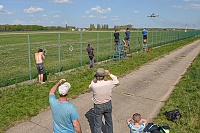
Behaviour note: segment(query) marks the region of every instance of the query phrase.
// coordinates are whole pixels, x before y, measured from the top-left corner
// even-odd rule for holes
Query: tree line
[[[46,31],[51,30],[49,31],[54,30],[67,30],[71,31],[72,29],[75,30],[83,29],[88,30],[112,30],[116,29],[120,30],[123,29],[125,30],[127,28],[131,29],[132,27],[132,25],[128,24],[130,25],[116,26],[116,25],[112,28],[110,28],[108,24],[98,24],[95,26],[94,24],[90,24],[89,28],[79,28],[74,26],[70,26],[66,25],[66,27],[56,26],[48,26],[44,27],[46,26],[36,25],[20,25],[22,24],[16,25],[11,25],[8,24],[4,25],[0,25],[0,31]]]

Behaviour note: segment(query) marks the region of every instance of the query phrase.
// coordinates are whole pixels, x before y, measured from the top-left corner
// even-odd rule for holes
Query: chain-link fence
[[[62,32],[58,33],[54,32],[33,32],[21,33],[0,33],[0,46],[1,48],[0,53],[1,63],[0,70],[1,68],[0,77],[0,87],[2,87],[10,85],[29,80],[32,81],[32,79],[37,78],[37,71],[35,62],[34,57],[39,48],[46,50],[46,54],[44,62],[45,69],[47,74],[52,74],[57,73],[81,66],[88,65],[89,61],[88,55],[86,49],[89,42],[94,49],[95,58],[95,62],[99,62],[105,60],[113,58],[114,50],[114,39],[113,32],[86,32]],[[169,31],[167,30],[161,30],[159,31],[148,31],[148,39],[147,43],[149,48],[160,46],[168,43],[199,35],[200,31],[196,30],[193,30],[186,32],[182,30]],[[130,44],[130,53],[141,50],[143,44],[142,35],[141,31],[131,31]],[[125,36],[125,31],[120,31],[120,39],[123,39]]]

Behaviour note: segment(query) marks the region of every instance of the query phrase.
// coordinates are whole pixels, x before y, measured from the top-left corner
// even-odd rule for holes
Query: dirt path
[[[126,118],[131,117],[133,113],[137,112],[141,114],[144,118],[150,121],[155,117],[164,103],[168,98],[173,90],[176,83],[180,80],[182,76],[186,71],[190,64],[198,54],[200,51],[200,40],[199,40],[161,58],[155,61],[149,63],[143,66],[138,69],[120,79],[120,85],[114,88],[112,97],[113,111],[114,133],[125,133],[129,132],[129,128],[127,126],[125,122]],[[37,116],[32,118],[30,122],[25,122],[18,125],[9,129],[6,133],[52,133],[52,121],[51,110],[46,110],[48,111],[43,112]],[[93,93],[87,93],[79,96],[78,98],[70,100],[70,102],[74,103],[79,111],[80,117],[80,121],[83,133],[91,133],[93,122],[93,109],[92,111],[93,104],[91,98]]]

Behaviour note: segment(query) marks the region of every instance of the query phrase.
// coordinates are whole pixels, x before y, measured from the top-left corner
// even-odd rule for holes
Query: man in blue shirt
[[[61,85],[62,82],[66,81],[65,79],[61,79],[57,84],[53,86],[49,93],[49,100],[52,112],[53,120],[53,129],[54,133],[75,133],[75,129],[77,133],[82,133],[81,128],[81,127],[78,120],[79,116],[78,112],[75,106],[71,103],[67,101],[68,92],[71,86],[68,82],[65,82],[65,83]],[[57,89],[58,87],[58,92],[60,96],[58,99],[56,98],[55,94],[54,94]]]
[[[148,32],[145,27],[142,31],[143,37],[143,51],[146,51],[147,49],[147,32]]]
[[[123,40],[124,45],[125,45],[129,46],[130,42],[129,43],[130,36],[130,32],[129,28],[127,28],[125,33],[126,35],[124,39]],[[127,45],[126,43],[127,40]]]
[[[124,45],[124,58],[126,58],[127,54],[128,51],[129,53],[130,49],[130,40],[129,42],[130,36],[130,32],[129,28],[127,28],[125,33],[126,35],[124,39],[122,40]]]

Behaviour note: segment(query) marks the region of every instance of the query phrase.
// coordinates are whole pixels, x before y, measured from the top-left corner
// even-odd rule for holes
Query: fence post
[[[80,33],[80,63],[82,67],[82,61],[83,63],[82,58],[82,48],[83,50],[82,45],[82,33]]]
[[[28,54],[29,58],[28,56],[29,64],[29,69],[30,81],[32,84],[32,80],[31,67],[31,59],[30,46],[30,40],[29,35],[27,35],[28,39]]]
[[[112,59],[112,50],[113,52],[112,47],[112,33],[111,31],[111,35],[110,39],[111,37],[110,43],[111,47],[109,48],[111,48],[110,53],[111,57],[110,55],[110,59]]]
[[[153,35],[154,31],[151,31],[152,35],[151,33],[152,38],[151,36],[152,40],[152,42],[151,43],[153,44],[151,44],[153,49],[154,46],[154,40],[153,42],[154,38],[153,39],[154,35],[154,33]]]
[[[99,31],[97,34],[97,62],[99,62]]]
[[[61,73],[60,70],[61,70],[60,65],[61,67],[60,60],[60,34],[58,34],[58,73],[60,74]]]

